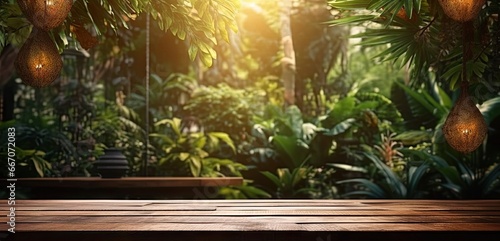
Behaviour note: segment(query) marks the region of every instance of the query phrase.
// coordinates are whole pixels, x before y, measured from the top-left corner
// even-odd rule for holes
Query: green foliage
[[[260,93],[249,90],[240,90],[232,88],[225,84],[221,84],[216,87],[202,87],[196,90],[184,107],[188,115],[195,117],[200,120],[202,125],[205,130],[210,131],[224,132],[229,134],[231,138],[238,142],[242,141],[247,135],[252,126],[252,116],[258,114],[260,109],[259,104],[262,97]]]
[[[331,143],[313,148],[317,143],[313,143],[318,134],[319,129],[315,124],[304,121],[301,111],[295,106],[290,106],[284,111],[277,107],[272,105],[268,105],[265,110],[265,114],[252,129],[252,133],[256,140],[250,152],[253,158],[252,162],[266,179],[259,182],[258,184],[265,184],[269,191],[269,184],[274,186],[274,196],[281,198],[300,197],[312,197],[321,198],[336,197],[336,189],[331,180],[333,170],[328,168],[324,171],[320,168],[315,168],[310,164],[311,159],[314,155],[313,149],[330,148]]]
[[[60,85],[56,88],[34,89],[23,85],[18,86],[15,116],[16,121],[13,125],[19,130],[17,144],[27,163],[25,167],[26,171],[20,170],[18,174],[26,176],[93,176],[92,164],[105,147],[119,146],[123,149],[129,161],[130,167],[130,175],[135,175],[141,169],[142,157],[142,148],[144,140],[144,132],[138,124],[140,120],[136,114],[125,106],[110,102],[105,103],[102,97],[102,88],[89,83],[83,83],[74,79],[64,79],[65,83]]]
[[[36,153],[35,158],[41,157],[44,152],[43,159],[49,163],[51,167],[44,170],[40,167],[49,166],[34,164],[25,166],[29,170],[43,170],[44,176],[91,176],[92,161],[96,156],[89,133],[90,118],[95,110],[91,101],[91,91],[87,85],[79,85],[74,81],[68,81],[66,85],[61,85],[59,89],[35,89],[22,85],[18,85],[17,94],[18,98],[15,108],[15,125],[18,130],[17,143],[19,148]],[[29,172],[20,175],[34,176],[42,174]]]
[[[500,116],[500,97],[496,97],[488,100],[484,102],[478,107],[482,114],[485,119],[486,123],[489,125],[494,120]]]
[[[366,103],[375,102],[377,103],[372,112],[376,113],[377,118],[383,122],[389,122],[392,130],[398,131],[402,129],[403,118],[402,117],[393,101],[383,95],[379,93],[364,92],[362,93],[358,92],[355,96],[358,101]]]
[[[329,162],[350,162],[355,160],[349,160],[350,150],[358,148],[361,144],[372,145],[378,137],[380,132],[384,132],[390,130],[395,131],[400,128],[402,119],[391,101],[382,95],[375,93],[360,93],[358,94],[353,94],[338,100],[331,105],[327,114],[318,118],[318,125],[317,134],[310,144],[312,156],[311,163],[316,166],[321,166]],[[353,153],[353,157],[357,155]]]
[[[459,160],[454,160],[453,166],[451,165],[443,159],[435,156],[433,164],[434,168],[442,174],[446,181],[442,186],[452,192],[455,196],[455,198],[464,199],[492,198],[496,198],[500,197],[500,165],[496,164],[490,167],[486,170],[481,170],[471,167],[471,165]]]
[[[400,82],[395,82],[398,86],[404,90],[411,98],[417,102],[423,107],[424,107],[427,112],[432,114],[439,120],[447,116],[448,113],[451,108],[451,102],[450,98],[440,87],[435,85],[437,92],[433,93],[429,93],[429,91],[421,89],[414,90],[405,85]],[[418,107],[414,107],[412,108],[418,111]]]
[[[143,160],[145,153],[150,147],[145,148],[145,131],[141,124],[141,119],[135,111],[124,105],[119,100],[111,101],[105,101],[102,86],[98,86],[93,101],[95,108],[91,124],[86,125],[88,135],[90,135],[95,145],[92,148],[101,155],[103,150],[106,148],[116,147],[122,150],[127,159],[129,166],[128,176],[142,175],[143,167]]]
[[[347,67],[347,73],[343,73],[342,69],[336,68],[329,74],[329,79],[336,81],[333,84],[338,95],[343,96],[349,93],[375,92],[388,97],[390,96],[390,89],[393,82],[399,78],[403,78],[406,76],[407,68],[401,68],[397,65],[387,62],[382,62],[377,56],[388,47],[384,45],[371,47],[361,47],[354,44],[349,44],[349,53]]]
[[[309,144],[316,134],[316,126],[311,123],[304,123],[302,114],[296,106],[290,106],[284,111],[271,105],[266,108],[264,119],[258,120],[259,124],[255,124],[251,131],[253,135],[262,146],[253,147],[251,151],[255,156],[254,162],[268,164],[273,161],[280,167],[286,167],[290,169],[296,168],[307,162],[310,157],[310,148]]]
[[[304,141],[295,137],[277,135],[273,137],[272,141],[272,145],[277,153],[279,159],[282,159],[282,162],[286,163],[288,167],[292,168],[298,166],[309,158],[308,148],[307,144],[303,142]]]
[[[461,154],[454,151],[446,144],[441,130],[444,122],[452,106],[452,98],[441,88],[434,81],[430,81],[431,87],[422,87],[417,89],[413,89],[399,82],[396,82],[397,86],[403,90],[407,95],[405,100],[411,112],[404,117],[408,120],[427,120],[427,122],[419,122],[424,127],[429,127],[433,129],[432,141],[434,154],[442,156],[448,155],[448,153],[452,153],[457,156]],[[500,116],[500,97],[495,97],[484,102],[478,107],[489,126],[494,120]],[[417,143],[429,139],[429,132],[425,131],[412,131],[396,138],[403,141]],[[431,114],[434,118],[428,118]],[[495,159],[492,156],[487,158]],[[400,105],[404,103],[399,102]],[[489,141],[487,137],[486,142]]]
[[[261,173],[265,176],[271,180],[277,188],[275,196],[278,198],[288,198],[307,197],[307,193],[311,190],[306,187],[307,182],[308,174],[311,170],[311,167],[297,167],[291,170],[287,168],[281,168],[276,170],[276,174],[266,171]]]
[[[332,0],[328,2],[332,7],[341,11],[341,17],[329,22],[334,25],[343,24],[353,24],[365,26],[367,30],[351,37],[362,38],[361,45],[367,47],[386,45],[389,47],[378,55],[381,60],[388,61],[393,61],[403,66],[408,64],[413,69],[414,83],[421,80],[417,77],[424,71],[431,69],[440,75],[440,81],[449,85],[453,90],[462,79],[471,82],[477,82],[485,86],[495,86],[495,79],[481,79],[484,73],[490,71],[488,65],[490,58],[499,58],[495,50],[495,41],[484,41],[486,35],[498,35],[494,21],[488,20],[494,13],[499,4],[494,1],[487,1],[486,8],[481,11],[479,17],[474,20],[473,33],[465,33],[461,25],[445,16],[438,1],[425,1],[421,0],[401,1],[379,0],[370,1],[362,0]],[[462,70],[463,55],[466,43],[463,36],[474,35],[469,37],[476,39],[471,48],[472,58],[466,61],[466,71]],[[466,76],[461,76],[464,71]]]
[[[18,141],[23,139],[22,134],[18,132],[23,129],[18,129],[19,124],[14,121],[0,122],[0,133],[2,137],[7,137],[8,129],[10,128],[14,128],[14,142],[12,147],[8,142],[8,138],[3,138],[1,142],[0,152],[0,156],[5,162],[4,170],[2,173],[4,177],[9,177],[7,171],[9,171],[9,167],[7,159],[10,157],[15,160],[15,171],[16,177],[38,176],[43,177],[52,172],[52,164],[45,159],[46,153],[41,150],[33,149],[23,149],[23,143]],[[11,153],[15,153],[14,157],[9,156],[9,152]]]
[[[173,116],[179,115],[182,110],[183,106],[191,94],[198,85],[195,79],[187,75],[179,73],[170,74],[166,79],[163,79],[159,76],[153,73],[150,78],[150,88],[149,93],[146,93],[146,88],[142,85],[135,86],[136,92],[130,94],[126,101],[127,106],[137,111],[145,111],[146,101],[146,95],[149,95],[149,108],[150,114],[155,120],[159,120],[167,118],[173,118]]]
[[[338,100],[331,105],[328,112],[324,117],[320,117],[322,126],[326,128],[331,128],[336,125],[351,118],[358,119],[357,126],[364,122],[368,128],[373,128],[377,129],[384,122],[388,122],[393,127],[390,127],[396,129],[401,125],[402,119],[400,114],[390,99],[378,93],[357,93]]]
[[[365,152],[361,155],[370,161],[376,168],[377,172],[374,180],[363,178],[357,178],[339,181],[338,184],[349,184],[354,185],[355,190],[344,194],[345,197],[358,197],[381,198],[413,198],[422,197],[422,192],[419,188],[424,176],[430,168],[429,164],[424,163],[416,167],[406,169],[408,173],[406,179],[407,180],[402,180],[400,176],[388,167],[380,158],[373,154]],[[380,174],[381,180],[377,179]]]
[[[243,185],[230,187],[221,187],[219,190],[219,195],[227,199],[245,199],[252,198],[250,199],[261,198],[271,198],[271,195],[265,191],[259,188],[255,187],[251,185],[251,181],[248,180],[244,180]]]
[[[344,194],[345,197],[397,198],[424,198],[428,197],[451,198],[465,199],[498,198],[500,194],[500,165],[497,163],[488,164],[483,162],[481,156],[476,156],[468,157],[447,155],[448,162],[445,158],[432,154],[426,150],[406,149],[402,149],[400,153],[403,153],[409,164],[405,170],[406,174],[402,176],[393,171],[384,161],[375,155],[365,151],[361,155],[371,161],[376,168],[375,175],[339,181],[338,184],[348,184],[355,189]],[[352,171],[365,173],[369,173],[370,166],[366,166],[364,171],[357,169]]]
[[[23,122],[26,120],[21,120],[14,122],[4,122],[1,126],[2,133],[7,133],[7,128],[12,127],[16,129],[16,159],[18,167],[15,174],[19,177],[48,176],[73,176],[90,175],[90,169],[91,165],[90,160],[78,155],[77,148],[63,132],[51,124],[55,120],[45,117],[32,117],[29,123]],[[7,156],[7,150],[1,150],[0,155]],[[4,143],[4,147],[8,146]]]
[[[99,108],[97,109],[95,118],[92,127],[92,134],[97,143],[105,145],[108,149],[110,147],[125,146],[130,139],[131,135],[140,136],[144,136],[144,130],[136,123],[140,120],[135,112],[125,106],[110,102],[105,103],[98,103]]]
[[[369,21],[381,24],[385,28],[369,28],[363,33],[353,36],[357,38],[365,38],[361,44],[365,46],[374,46],[383,45],[390,43],[389,48],[379,54],[382,59],[387,61],[402,58],[401,66],[414,63],[416,69],[422,69],[423,66],[433,64],[437,55],[438,49],[435,43],[439,41],[439,30],[433,25],[434,21],[430,7],[425,1],[390,1],[386,0],[370,1],[361,0],[357,1],[345,0],[329,1],[331,6],[342,10],[350,10],[343,13],[350,17],[346,19],[342,18],[329,22],[333,24],[364,23]],[[371,14],[358,13],[357,11],[365,9],[372,10]],[[399,12],[402,8],[404,12]]]
[[[28,37],[31,31],[30,22],[24,18],[20,17],[22,14],[17,4],[14,4],[15,0],[4,0],[0,2],[0,54],[4,47],[11,43],[16,46],[22,44]]]
[[[332,163],[330,163],[325,166],[320,168],[314,168],[308,173],[307,182],[308,182],[307,187],[308,197],[314,199],[331,199],[340,197],[338,188],[335,180],[338,178],[337,167]],[[342,165],[341,163],[337,165]]]
[[[192,133],[188,132],[184,132],[181,128],[181,123],[180,119],[175,118],[173,119],[166,119],[158,121],[155,125],[157,132],[150,135],[156,140],[158,147],[163,151],[158,161],[158,166],[164,170],[167,175],[178,176],[192,176],[196,177],[201,176],[212,177],[230,175],[242,176],[240,171],[245,169],[244,165],[232,161],[228,159],[223,159],[212,156],[214,153],[221,148],[222,143],[230,147],[233,152],[236,151],[234,144],[227,134],[218,132],[211,132],[207,133],[197,132]]]
[[[190,44],[188,52],[190,59],[193,60],[198,56],[206,66],[212,66],[212,59],[216,58],[217,54],[213,48],[213,44],[217,44],[217,40],[216,36],[220,36],[224,41],[229,42],[229,31],[237,31],[238,28],[235,21],[236,14],[239,7],[239,1],[233,0],[195,0],[183,1],[179,0],[174,3],[166,1],[156,1],[151,4],[151,15],[158,23],[161,29],[169,30],[173,34],[182,40],[187,39]]]
[[[393,139],[400,142],[404,145],[408,146],[412,146],[425,142],[430,142],[432,137],[432,133],[430,131],[420,130],[409,130],[411,131],[406,131],[395,136]]]
[[[189,57],[193,60],[198,56],[206,66],[212,65],[212,60],[217,57],[213,45],[218,44],[216,36],[220,36],[223,41],[229,42],[228,35],[230,31],[237,31],[237,26],[235,20],[237,11],[239,7],[239,0],[176,0],[172,1],[162,0],[155,1],[137,0],[133,1],[121,0],[117,1],[105,0],[100,1],[78,0],[74,2],[69,16],[63,25],[53,30],[60,47],[67,45],[67,37],[70,32],[70,25],[89,26],[101,37],[112,35],[110,32],[117,33],[119,29],[129,29],[130,21],[135,19],[138,15],[145,13],[151,15],[161,29],[168,31],[182,40],[187,40],[190,45],[189,52]],[[7,43],[22,43],[27,37],[32,25],[23,17],[15,1],[4,1],[0,6],[0,41],[0,52]]]
[[[18,158],[17,162],[16,164],[22,166],[20,167],[25,167],[30,166],[31,163],[34,167],[37,173],[40,177],[44,177],[45,173],[49,173],[52,169],[52,167],[51,163],[44,159],[45,153],[41,151],[33,150],[24,150],[20,148],[16,148],[16,158]],[[0,155],[2,155],[5,153],[1,153]]]

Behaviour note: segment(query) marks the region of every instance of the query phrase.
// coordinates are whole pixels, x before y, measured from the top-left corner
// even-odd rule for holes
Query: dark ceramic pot
[[[104,154],[95,162],[95,164],[97,171],[102,178],[119,178],[124,176],[129,168],[127,160],[119,148],[109,148],[104,150]]]

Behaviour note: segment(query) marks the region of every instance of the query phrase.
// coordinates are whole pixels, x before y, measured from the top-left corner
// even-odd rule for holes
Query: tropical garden
[[[244,185],[220,188],[217,198],[396,198],[467,199],[500,198],[500,27],[499,22],[500,2],[491,0],[481,1],[469,17],[452,13],[467,11],[452,0],[427,1],[423,0],[159,0],[74,0],[68,14],[59,25],[45,28],[43,17],[26,10],[21,1],[0,0],[0,133],[0,156],[7,161],[9,127],[16,130],[16,176],[21,177],[89,177],[98,175],[94,164],[107,148],[116,147],[123,151],[129,167],[126,176],[191,177],[244,177]],[[50,45],[62,61],[59,73],[49,81],[34,82],[21,63],[32,52],[25,50],[29,44]],[[3,162],[2,176],[7,176],[9,162]],[[462,130],[461,125],[472,126]]]

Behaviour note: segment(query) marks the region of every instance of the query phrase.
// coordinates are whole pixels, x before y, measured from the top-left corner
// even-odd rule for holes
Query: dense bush
[[[200,120],[203,127],[206,131],[215,131],[228,133],[236,142],[243,141],[248,135],[253,123],[253,116],[258,115],[261,111],[263,100],[262,93],[254,90],[235,89],[225,84],[221,84],[214,87],[201,87],[194,92],[190,99],[184,107],[188,116],[192,116]]]

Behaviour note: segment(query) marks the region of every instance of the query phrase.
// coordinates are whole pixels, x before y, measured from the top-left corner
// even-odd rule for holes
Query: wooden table
[[[98,198],[103,199],[112,199],[119,198],[126,199],[149,198],[160,199],[173,198],[204,199],[216,197],[218,188],[228,186],[238,186],[243,184],[243,178],[239,177],[219,177],[215,178],[195,177],[136,177],[114,178],[86,177],[65,177],[63,178],[18,178],[16,184],[17,188],[26,189],[30,199],[93,199]]]
[[[300,240],[329,241],[337,240],[360,241],[374,240],[423,241],[437,240],[442,241],[471,240],[485,241],[490,240],[500,241],[500,200],[464,201],[404,200],[157,200],[18,200],[16,204],[16,233],[9,236],[12,240],[164,240],[202,241],[243,240],[285,240],[289,241]],[[3,200],[0,205],[0,215],[4,220],[8,214],[7,202]],[[1,230],[7,230],[6,222],[1,220]]]

